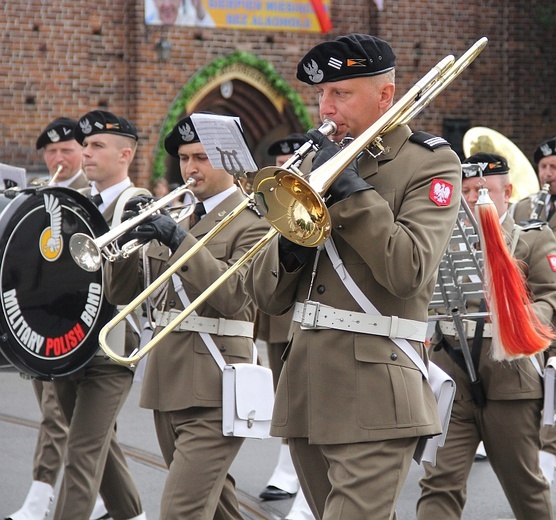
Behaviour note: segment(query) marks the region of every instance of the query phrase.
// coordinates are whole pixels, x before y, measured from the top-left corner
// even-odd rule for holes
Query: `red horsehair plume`
[[[487,305],[490,311],[493,330],[492,350],[491,354],[494,359],[500,361],[529,356],[544,350],[556,336],[550,327],[543,324],[536,315],[531,304],[524,275],[517,262],[510,253],[505,242],[496,208],[485,188],[481,188],[476,206],[480,240],[484,258],[485,280]]]

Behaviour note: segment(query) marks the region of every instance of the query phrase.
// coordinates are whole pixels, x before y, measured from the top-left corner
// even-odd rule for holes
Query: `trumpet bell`
[[[262,169],[256,176],[254,181],[257,191],[254,196],[258,208],[268,222],[282,235],[290,241],[306,247],[315,247],[322,243],[330,236],[331,228],[329,212],[321,196],[306,182],[298,175],[287,170],[271,166]]]
[[[103,260],[102,252],[95,242],[93,238],[83,233],[76,233],[71,237],[69,245],[71,255],[75,262],[84,270],[88,272],[94,272],[99,270],[102,264]]]
[[[480,152],[491,153],[495,153],[504,157],[508,162],[510,169],[510,181],[513,185],[512,194],[510,198],[510,203],[514,203],[538,192],[540,188],[539,182],[535,170],[530,162],[519,148],[510,140],[502,134],[494,130],[487,127],[473,127],[466,132],[463,139],[463,147],[466,158]]]

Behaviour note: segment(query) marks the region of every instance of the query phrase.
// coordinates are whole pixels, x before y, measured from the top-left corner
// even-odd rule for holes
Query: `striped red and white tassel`
[[[533,310],[525,277],[516,260],[510,253],[506,244],[496,208],[489,195],[487,189],[481,188],[476,207],[479,233],[484,262],[485,293],[488,307],[490,311],[493,331],[492,350],[491,354],[494,359],[500,361],[509,360],[532,355],[545,350],[556,336],[550,327],[542,323]]]

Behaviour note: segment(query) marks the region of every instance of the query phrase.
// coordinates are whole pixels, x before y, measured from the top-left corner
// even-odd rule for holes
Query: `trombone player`
[[[213,341],[228,362],[253,362],[253,324],[256,308],[242,286],[245,267],[219,288],[206,302],[197,308],[197,314],[184,321],[161,342],[160,346],[149,354],[145,369],[140,406],[153,410],[155,426],[161,451],[169,470],[161,500],[160,519],[191,518],[241,520],[234,482],[228,471],[243,442],[241,438],[224,436],[222,432],[222,372],[210,353],[206,341]],[[245,198],[225,169],[213,169],[190,116],[177,123],[165,140],[165,148],[170,155],[179,159],[183,180],[195,179],[193,191],[198,201],[190,222],[178,223],[168,215],[159,214],[148,217],[129,233],[129,237],[151,242],[144,251],[145,263],[137,252],[125,260],[107,265],[107,298],[114,303],[126,304],[184,254]],[[250,249],[267,231],[268,225],[252,211],[245,211],[220,233],[217,240],[200,249],[147,303],[153,308],[156,321],[155,336],[181,310]],[[130,218],[139,213],[138,205],[143,199],[129,200],[126,216]],[[213,334],[215,321],[221,324],[219,335]]]
[[[300,483],[316,519],[360,518],[391,519],[420,436],[437,435],[441,430],[434,397],[428,384],[416,365],[392,340],[404,340],[422,365],[428,361],[424,346],[428,304],[434,288],[438,267],[455,224],[460,200],[460,161],[444,139],[420,132],[414,133],[407,125],[399,125],[384,135],[382,153],[366,154],[346,168],[327,191],[334,245],[354,283],[345,285],[330,260],[335,251],[301,247],[278,237],[253,258],[246,279],[246,288],[262,311],[277,316],[294,307],[293,336],[284,355],[285,361],[278,384],[271,435],[288,438]],[[389,43],[370,35],[352,34],[316,45],[298,62],[297,78],[315,88],[321,120],[330,119],[337,125],[336,143],[349,135],[356,139],[392,106],[395,89],[395,55]],[[338,145],[312,130],[309,135],[322,146],[312,162],[315,169],[337,153]],[[383,326],[372,329],[378,317],[365,314],[353,295],[358,292],[381,313]],[[409,330],[391,329],[403,322]]]

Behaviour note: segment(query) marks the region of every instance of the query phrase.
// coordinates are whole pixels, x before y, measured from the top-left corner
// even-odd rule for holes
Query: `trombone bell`
[[[308,247],[315,247],[322,243],[330,236],[331,228],[329,212],[321,196],[306,182],[299,176],[285,169],[274,167],[265,167],[256,175],[254,183],[257,187],[257,191],[254,196],[258,209],[269,223],[285,238],[295,243]]]

